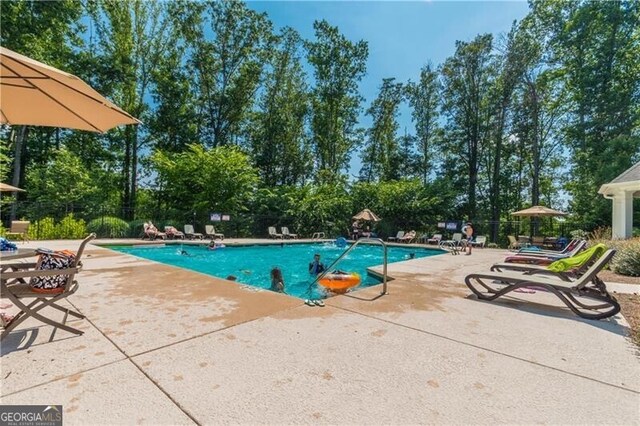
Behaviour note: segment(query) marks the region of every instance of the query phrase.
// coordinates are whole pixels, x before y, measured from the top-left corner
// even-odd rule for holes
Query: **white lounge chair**
[[[485,236],[477,236],[474,241],[471,242],[471,245],[474,246],[478,246],[482,248],[484,248],[486,244],[487,237]]]
[[[194,239],[199,238],[197,239],[202,239],[204,238],[203,234],[195,232],[193,225],[185,224],[184,227],[184,232],[185,236],[189,239]]]
[[[205,237],[214,239],[219,238],[224,241],[224,234],[220,233],[216,233],[215,229],[213,225],[205,225]]]
[[[387,240],[390,241],[398,241],[404,237],[405,232],[403,231],[398,231],[397,235],[394,237],[388,237]]]
[[[298,238],[298,234],[293,234],[289,232],[288,227],[281,227],[281,230],[283,238],[291,239],[290,238],[296,239]]]
[[[280,234],[276,232],[276,228],[272,226],[273,227],[268,227],[268,231],[270,239],[271,238],[276,238],[283,239],[283,234]]]

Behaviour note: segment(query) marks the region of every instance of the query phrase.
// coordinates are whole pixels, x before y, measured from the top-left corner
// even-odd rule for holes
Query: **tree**
[[[111,95],[122,108],[135,116],[144,120],[149,108],[147,97],[152,83],[152,74],[159,66],[164,56],[165,50],[169,43],[170,27],[165,5],[159,2],[149,2],[142,0],[135,0],[123,3],[117,0],[97,0],[88,2],[88,9],[97,30],[100,53],[106,62],[110,64],[113,75]],[[126,216],[131,219],[135,216],[136,194],[138,183],[138,174],[139,152],[147,141],[140,126],[127,126],[122,130],[115,130],[109,135],[123,144],[122,175],[122,203]]]
[[[640,3],[631,1],[612,1],[606,2],[584,1],[563,3],[545,0],[533,2],[530,17],[542,34],[549,66],[561,75],[566,89],[569,110],[563,132],[571,152],[572,172],[573,178],[568,181],[566,187],[572,196],[571,209],[586,221],[593,223],[609,221],[610,203],[602,198],[595,196],[600,185],[610,180],[630,166],[640,153],[640,138],[638,134],[640,79],[637,78],[640,68],[636,59],[639,53],[638,42],[640,35]]]
[[[395,83],[395,78],[384,78],[378,95],[366,112],[371,117],[373,122],[367,133],[367,141],[362,153],[362,164],[361,177],[368,182],[375,180],[394,180],[399,178],[399,167],[402,161],[396,135],[399,126],[397,120],[400,104],[403,99],[404,91],[402,83]]]
[[[62,149],[56,151],[45,164],[32,167],[28,172],[26,189],[29,194],[31,200],[47,205],[48,214],[73,212],[73,204],[84,204],[90,202],[99,193],[100,189],[92,180],[90,175],[81,162],[80,158],[63,147]]]
[[[445,155],[460,159],[455,164],[458,173],[464,171],[468,174],[466,212],[469,219],[475,219],[477,211],[477,187],[481,152],[488,142],[490,135],[490,86],[495,73],[492,61],[492,36],[487,34],[477,36],[472,42],[456,41],[456,54],[446,60],[442,68],[443,84],[443,111],[448,124],[447,136],[443,142]]]
[[[308,137],[305,126],[309,113],[309,95],[301,60],[300,50],[302,42],[297,32],[290,28],[284,28],[279,38],[279,46],[274,50],[271,60],[271,71],[265,79],[264,91],[259,103],[261,110],[256,113],[256,129],[253,133],[252,142],[252,151],[255,163],[260,171],[263,183],[267,186],[302,184],[309,175],[311,163]]]
[[[315,85],[312,91],[312,115],[311,128],[316,158],[317,179],[330,178],[348,167],[351,152],[361,143],[362,131],[356,127],[363,99],[358,90],[358,83],[366,73],[366,62],[368,55],[368,46],[365,41],[351,42],[344,37],[337,28],[323,20],[314,22],[315,40],[304,43],[308,52],[307,60],[314,69]]]
[[[499,221],[501,217],[501,208],[504,201],[502,196],[501,187],[505,173],[502,169],[504,152],[503,151],[503,143],[507,137],[506,133],[513,100],[513,94],[521,82],[526,58],[536,66],[539,57],[533,47],[527,51],[525,47],[526,34],[514,23],[510,31],[504,39],[503,50],[496,58],[497,74],[491,89],[491,108],[493,112],[492,140],[493,144],[488,151],[486,168],[488,172],[487,176],[489,189],[489,201],[491,217],[491,241],[498,241]]]
[[[433,167],[433,152],[435,145],[435,140],[440,132],[439,121],[440,92],[441,88],[438,78],[438,72],[434,70],[432,65],[429,63],[421,69],[419,81],[417,83],[409,82],[406,87],[408,101],[412,111],[412,119],[415,124],[418,143],[417,145],[420,156],[417,164],[420,175],[424,184],[428,182],[429,174]]]
[[[194,144],[188,146],[187,150],[178,154],[171,154],[156,150],[151,159],[158,174],[158,179],[163,185],[163,198],[169,206],[179,206],[180,211],[188,217],[194,212],[204,217],[209,211],[219,211],[234,214],[246,211],[258,182],[257,171],[252,167],[249,157],[236,147],[230,146],[207,149],[200,145]]]
[[[81,28],[79,21],[82,11],[82,5],[78,2],[71,0],[65,0],[54,2],[28,1],[6,1],[0,2],[0,16],[2,20],[0,27],[0,44],[4,47],[56,67],[64,67],[68,62],[73,54],[73,48],[82,44],[78,35]],[[28,154],[27,143],[29,136],[30,128],[26,126],[12,126],[8,139],[12,147],[13,171],[12,184],[19,187],[23,186]],[[10,217],[15,218],[15,204]]]
[[[229,0],[198,2],[185,1],[177,2],[171,6],[172,14],[188,46],[188,64],[193,80],[192,85],[198,96],[198,110],[202,118],[203,126],[200,131],[201,140],[211,147],[238,143],[260,86],[264,66],[273,41],[272,26],[265,13],[258,13],[248,8],[244,2]],[[204,28],[208,25],[214,38],[210,41],[206,36],[209,32]]]

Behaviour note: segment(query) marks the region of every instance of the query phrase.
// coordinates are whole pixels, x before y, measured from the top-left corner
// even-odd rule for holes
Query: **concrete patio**
[[[32,321],[11,334],[1,345],[1,404],[63,404],[66,424],[215,424],[219,423],[304,424],[544,423],[569,424],[640,424],[640,361],[637,348],[627,339],[628,326],[621,315],[602,321],[587,321],[575,316],[549,294],[539,292],[488,304],[471,298],[462,278],[471,271],[483,270],[505,257],[505,250],[475,249],[472,256],[441,255],[389,265],[389,294],[372,302],[380,286],[328,299],[324,308],[306,306],[301,300],[133,257],[91,244],[79,278],[80,290],[68,300],[88,318],[72,323],[86,332],[77,337],[58,330],[52,342],[48,342],[53,328]],[[77,249],[78,241],[32,242],[25,246]],[[640,291],[636,285],[611,285],[618,291]]]

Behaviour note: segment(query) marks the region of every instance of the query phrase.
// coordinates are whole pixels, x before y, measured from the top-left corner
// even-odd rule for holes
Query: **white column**
[[[614,194],[613,201],[612,228],[613,239],[626,239],[631,237],[632,233],[633,203],[633,192],[629,191],[620,191]]]

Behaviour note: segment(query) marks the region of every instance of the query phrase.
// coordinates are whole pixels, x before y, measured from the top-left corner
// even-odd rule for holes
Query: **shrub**
[[[130,222],[127,236],[133,238],[138,238],[143,234],[144,228],[144,223],[148,221],[144,220],[138,219]]]
[[[7,230],[0,222],[0,237],[5,237]]]
[[[610,266],[613,272],[621,275],[634,276],[640,276],[640,238],[630,239],[630,240],[615,242],[613,244],[618,251],[616,255],[612,261]]]
[[[87,232],[86,225],[84,219],[75,219],[73,213],[70,213],[62,219],[57,225],[55,229],[56,231],[56,237],[62,239],[81,239],[87,236]]]
[[[587,237],[587,232],[581,229],[577,229],[570,232],[571,237],[575,239],[576,238],[581,238],[583,239]]]
[[[129,224],[125,221],[116,217],[104,216],[90,221],[87,225],[87,232],[94,233],[99,237],[104,238],[121,238],[126,237],[129,230]]]
[[[621,275],[632,276],[640,276],[640,238],[634,238],[626,240],[596,239],[590,239],[589,241],[590,245],[601,243],[605,244],[608,248],[615,249],[617,252],[613,259],[610,263],[609,268],[614,272]],[[599,235],[606,235],[606,233],[602,233]]]
[[[53,218],[49,217],[44,217],[46,218],[41,219],[34,223],[30,224],[27,234],[29,239],[36,240],[48,240],[57,238],[56,228],[55,223]]]
[[[487,248],[499,248],[498,244],[496,243],[488,243],[487,246]]]

